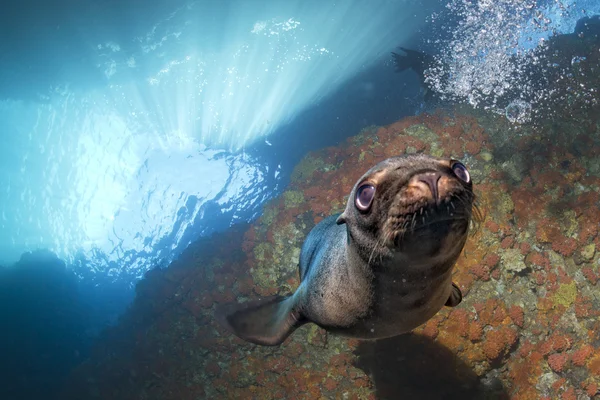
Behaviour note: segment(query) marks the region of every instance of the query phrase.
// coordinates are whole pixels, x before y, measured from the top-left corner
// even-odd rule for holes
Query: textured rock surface
[[[512,128],[500,117],[468,115],[457,109],[452,116],[441,113],[408,118],[386,127],[365,130],[342,145],[310,154],[298,165],[288,191],[265,207],[264,215],[255,223],[193,245],[166,270],[150,272],[139,285],[136,301],[114,329],[105,333],[92,358],[73,373],[64,398],[84,399],[301,399],[444,398],[587,399],[600,395],[600,277],[598,248],[600,173],[588,167],[600,164],[600,120],[573,121],[533,130]],[[354,181],[373,164],[387,157],[417,150],[460,159],[472,170],[479,207],[485,217],[470,238],[456,268],[454,280],[465,294],[461,306],[444,310],[412,334],[377,342],[360,342],[329,335],[314,326],[302,327],[280,347],[268,348],[247,344],[225,333],[211,317],[214,304],[291,291],[298,285],[298,251],[307,232],[322,218],[342,209]]]

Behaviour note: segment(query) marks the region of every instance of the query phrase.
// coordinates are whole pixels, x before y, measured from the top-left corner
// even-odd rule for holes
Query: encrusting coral
[[[292,291],[298,283],[298,253],[304,237],[314,224],[329,214],[340,211],[355,179],[377,161],[396,154],[421,151],[462,160],[473,172],[478,203],[484,217],[465,247],[453,279],[464,293],[463,303],[455,309],[445,309],[408,337],[394,339],[401,343],[412,343],[412,351],[400,345],[385,350],[390,368],[400,368],[431,351],[448,353],[456,368],[437,378],[440,384],[420,387],[403,380],[403,391],[421,396],[439,396],[468,386],[468,393],[483,397],[524,399],[593,398],[600,384],[600,315],[598,255],[600,214],[596,211],[600,200],[600,171],[592,173],[587,166],[600,162],[600,119],[533,129],[524,128],[513,138],[491,133],[514,128],[503,118],[457,110],[451,115],[440,112],[408,118],[375,130],[365,131],[341,145],[311,153],[298,165],[288,190],[265,206],[264,214],[255,223],[192,245],[170,268],[150,272],[139,285],[137,299],[118,325],[105,333],[92,358],[75,371],[65,392],[65,398],[225,399],[326,398],[370,399],[380,397],[392,390],[383,370],[367,365],[378,346],[330,335],[315,327],[303,327],[280,347],[263,349],[226,334],[212,319],[214,304]],[[504,166],[519,157],[519,180]]]

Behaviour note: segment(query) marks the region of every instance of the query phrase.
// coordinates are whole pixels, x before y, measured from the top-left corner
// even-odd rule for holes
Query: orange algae
[[[331,338],[327,348],[308,345],[302,330],[279,349],[260,349],[230,337],[211,321],[212,306],[239,296],[249,297],[278,293],[281,284],[291,288],[298,284],[297,271],[285,253],[277,255],[279,263],[290,263],[290,267],[271,280],[273,287],[259,286],[249,271],[275,262],[274,247],[278,241],[302,242],[298,238],[310,229],[310,224],[340,209],[355,179],[376,161],[389,155],[403,154],[409,147],[426,150],[433,148],[430,142],[404,134],[412,125],[424,125],[438,136],[438,147],[459,158],[466,153],[494,152],[489,172],[476,187],[482,188],[479,202],[489,208],[496,193],[507,193],[514,206],[512,212],[489,214],[471,238],[458,262],[453,279],[463,291],[464,301],[458,308],[444,310],[416,331],[454,352],[481,376],[493,370],[498,375],[510,397],[517,399],[539,399],[541,395],[536,388],[540,377],[551,369],[562,377],[550,390],[549,398],[567,398],[580,394],[595,395],[600,374],[599,350],[590,344],[599,327],[593,325],[600,312],[589,291],[598,280],[598,272],[584,262],[578,270],[584,278],[571,290],[575,272],[567,266],[585,244],[598,242],[598,221],[587,222],[590,208],[598,204],[598,195],[594,190],[578,194],[569,201],[577,215],[575,230],[570,232],[557,221],[553,212],[564,204],[574,180],[589,180],[585,185],[600,184],[584,174],[583,163],[569,151],[570,146],[562,142],[540,149],[531,138],[523,137],[514,143],[527,151],[528,157],[545,160],[539,171],[527,171],[521,181],[507,183],[509,178],[495,162],[494,144],[473,116],[450,117],[441,113],[408,118],[387,127],[379,128],[373,137],[316,152],[310,157],[338,167],[343,160],[344,169],[316,170],[291,182],[290,189],[304,193],[304,202],[287,208],[283,199],[276,199],[269,206],[275,211],[268,223],[265,218],[247,228],[237,243],[244,260],[229,261],[232,240],[224,247],[218,263],[197,250],[186,258],[190,265],[214,265],[214,273],[196,277],[192,267],[180,269],[167,284],[159,274],[145,278],[149,302],[135,304],[131,316],[147,310],[167,313],[154,324],[137,326],[136,335],[136,356],[128,362],[138,369],[147,362],[153,372],[165,374],[178,368],[184,370],[191,351],[203,350],[206,376],[197,377],[203,384],[187,389],[155,389],[157,398],[195,398],[306,398],[328,398],[334,393],[348,393],[348,398],[375,398],[376,383],[360,370],[347,371],[356,358],[350,350],[358,347],[358,342]],[[517,275],[506,274],[501,255],[504,250],[517,249],[529,269]],[[160,347],[172,350],[185,334],[194,337],[192,346],[180,345],[176,359],[154,357],[148,349]],[[563,328],[566,317],[575,318],[590,331],[588,338]],[[551,159],[553,164],[569,159],[570,167],[562,172],[548,171]],[[290,235],[281,235],[281,228],[289,224],[299,227],[301,219],[307,225]],[[262,242],[272,246],[259,261],[254,251]],[[529,283],[546,292],[546,297],[531,294]],[[136,398],[135,387],[118,388]],[[100,392],[114,394],[107,383]],[[495,290],[500,282],[505,286],[502,295]],[[582,381],[570,371],[574,369],[587,380]],[[115,382],[106,372],[103,382]],[[216,385],[222,385],[222,391],[211,392]],[[557,266],[556,256],[565,262]],[[149,372],[143,379],[152,380]]]
[[[588,358],[593,354],[594,350],[592,346],[590,345],[584,345],[579,349],[572,353],[571,359],[574,366],[584,366]]]
[[[520,306],[512,305],[509,310],[509,314],[514,324],[521,328],[523,327],[524,323],[524,312],[523,310]]]
[[[566,354],[562,353],[556,353],[558,354],[553,354],[548,357],[548,363],[550,367],[551,368],[556,372],[562,372],[568,360],[568,356]]]

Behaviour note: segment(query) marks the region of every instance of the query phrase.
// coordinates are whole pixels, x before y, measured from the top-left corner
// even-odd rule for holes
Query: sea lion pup
[[[444,305],[454,307],[462,301],[460,289],[451,280],[452,269],[467,239],[473,208],[474,196],[469,172],[463,164],[455,160],[434,158],[423,153],[389,158],[370,169],[354,185],[343,213],[325,218],[310,231],[302,247],[299,265],[301,283],[294,294],[286,297],[279,296],[219,307],[215,315],[221,324],[240,338],[260,345],[279,345],[300,325],[311,322],[333,333],[360,339],[374,339],[390,337],[410,331],[433,317]]]

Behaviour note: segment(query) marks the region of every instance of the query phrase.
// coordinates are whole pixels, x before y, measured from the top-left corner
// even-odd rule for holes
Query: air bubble
[[[530,103],[522,100],[514,100],[506,107],[505,112],[506,117],[510,122],[515,123],[521,124],[529,121],[531,118],[532,107]]]

